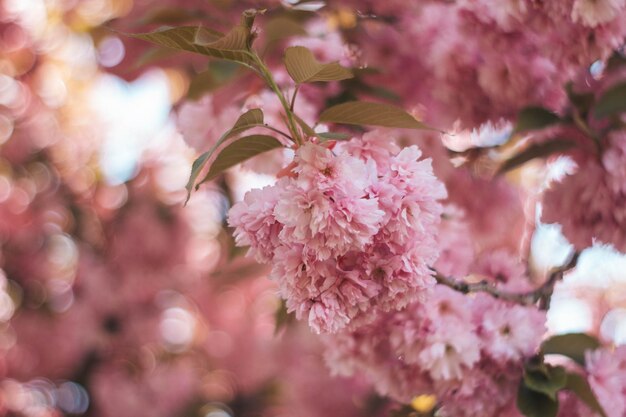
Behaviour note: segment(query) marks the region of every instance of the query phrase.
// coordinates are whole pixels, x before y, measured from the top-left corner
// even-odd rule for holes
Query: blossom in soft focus
[[[443,143],[450,149],[459,152],[472,148],[481,147],[487,147],[500,145],[508,139],[512,131],[512,126],[506,120],[501,120],[496,123],[488,122],[481,125],[478,129],[474,129],[470,131],[459,131],[452,133],[447,133],[443,135]]]
[[[574,160],[579,166],[574,174],[564,177],[560,183],[556,183],[544,193],[542,221],[558,223],[563,226],[563,232],[567,239],[579,249],[590,246],[594,242],[611,244],[621,251],[626,250],[626,209],[623,203],[626,195],[626,133],[622,131],[609,135],[607,146],[600,159],[591,154],[577,154]]]
[[[623,0],[602,0],[598,1],[594,0],[576,0],[573,5],[572,12],[572,19],[577,22],[580,21],[586,26],[595,27],[599,25],[610,21],[617,17],[626,4]]]
[[[484,300],[484,309],[475,316],[480,324],[479,332],[485,341],[485,352],[496,361],[503,362],[509,361],[514,362],[530,357],[534,354],[543,337],[543,332],[539,330],[544,328],[546,319],[545,313],[533,308],[507,304],[503,302],[495,302],[491,300]]]
[[[221,103],[215,103],[213,96],[206,95],[197,101],[188,101],[183,104],[179,110],[177,123],[182,134],[186,142],[193,148],[201,152],[205,151],[215,144],[220,137],[222,135],[231,128],[239,115],[237,108],[233,105],[225,106]]]
[[[612,351],[608,348],[587,352],[586,357],[586,368],[589,375],[589,382],[600,403],[607,414],[608,417],[616,417],[623,416],[626,412],[626,346],[621,346]]]

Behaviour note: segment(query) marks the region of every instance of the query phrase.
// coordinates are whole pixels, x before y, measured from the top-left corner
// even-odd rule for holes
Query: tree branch
[[[495,298],[513,302],[522,305],[533,305],[539,303],[538,307],[543,310],[549,309],[550,299],[555,287],[556,283],[562,279],[565,272],[575,267],[579,256],[579,252],[574,252],[568,262],[562,266],[553,268],[545,282],[541,286],[534,290],[523,293],[513,293],[500,290],[494,285],[486,281],[471,283],[445,276],[433,269],[435,278],[439,284],[444,285],[452,289],[465,294],[480,292],[484,292],[489,294]]]

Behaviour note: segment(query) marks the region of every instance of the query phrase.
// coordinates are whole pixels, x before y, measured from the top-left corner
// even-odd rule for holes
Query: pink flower
[[[271,277],[277,281],[290,311],[295,311],[298,318],[307,320],[316,332],[336,332],[352,324],[370,322],[380,309],[386,311],[399,309],[422,297],[424,292],[435,284],[428,268],[434,262],[438,253],[435,236],[442,209],[438,200],[446,197],[445,187],[433,176],[429,161],[419,160],[421,154],[417,147],[407,148],[394,156],[387,147],[377,149],[371,142],[356,157],[348,151],[359,148],[361,141],[355,139],[345,146],[338,146],[336,154],[324,146],[308,143],[298,149],[294,159],[293,177],[283,178],[273,186],[249,193],[242,202],[235,205],[230,212],[229,221],[234,228],[238,244],[249,244],[257,259],[272,264]]]
[[[431,295],[424,302],[414,302],[403,310],[378,315],[371,323],[338,334],[328,335],[324,339],[327,346],[325,357],[332,372],[343,375],[365,375],[374,385],[378,392],[405,403],[420,394],[435,394],[438,401],[439,413],[446,416],[518,416],[512,406],[521,375],[523,361],[534,354],[543,333],[543,312],[526,310],[530,318],[521,317],[523,308],[512,307],[489,296],[469,297],[442,286],[436,286]],[[484,314],[506,314],[500,324],[514,328],[510,349],[496,350],[500,355],[493,355],[489,345],[497,341],[486,334],[481,321]],[[500,328],[498,323],[493,328]]]
[[[612,351],[606,348],[593,351],[586,352],[586,366],[589,376],[588,375],[589,382],[592,388],[608,417],[623,417],[626,413],[626,346],[621,346]]]
[[[371,1],[358,3],[355,7],[366,15],[370,12],[380,18],[361,21],[358,34],[350,38],[362,52],[362,60],[385,69],[375,79],[401,96],[405,106],[425,106],[425,121],[447,130],[458,120],[463,127],[471,129],[485,122],[512,118],[523,106],[538,105],[559,111],[568,101],[562,87],[581,67],[585,68],[598,59],[606,59],[623,44],[626,33],[624,0],[576,0],[554,1],[504,0],[496,4],[489,0],[462,0],[453,2],[431,1],[386,2],[384,6]],[[411,74],[411,77],[399,77],[398,74]]]
[[[486,295],[480,295],[475,302],[475,314],[474,319],[480,328],[479,333],[483,342],[483,351],[496,362],[517,362],[536,353],[544,335],[546,318],[545,313],[533,307],[526,307],[496,300]]]
[[[420,318],[419,304],[413,304],[406,309],[378,316],[374,322],[351,331],[326,336],[324,340],[326,347],[325,358],[332,373],[346,376],[357,375],[365,375],[371,382],[379,393],[405,403],[410,401],[417,393],[433,393],[433,386],[428,373],[414,363],[415,356],[409,356],[407,347],[411,347],[418,352],[421,345],[420,339],[424,331],[424,324]]]
[[[503,119],[495,123],[489,121],[481,125],[477,128],[469,130],[463,130],[455,126],[455,131],[443,135],[442,139],[447,148],[459,152],[465,151],[472,148],[481,147],[487,147],[500,145],[507,141],[510,136],[513,129],[511,123]]]
[[[233,105],[219,105],[214,102],[214,97],[210,95],[206,95],[197,101],[187,101],[183,103],[178,112],[177,124],[187,144],[196,150],[204,152],[214,145],[221,136],[232,127],[240,114],[237,108]]]
[[[465,219],[470,229],[472,238],[477,251],[507,248],[512,251],[518,251],[526,220],[522,200],[523,195],[520,189],[502,178],[487,179],[474,175],[469,169],[457,168],[445,181],[450,195],[450,202],[462,208],[465,213]],[[508,233],[501,233],[506,229]]]
[[[422,368],[427,370],[433,379],[441,380],[462,379],[465,370],[471,368],[473,364],[477,362],[479,358],[479,350],[477,346],[477,338],[460,322],[456,327],[448,326],[440,328],[439,331],[428,337],[426,341],[427,347],[422,350],[419,357],[419,361]]]
[[[574,393],[570,391],[561,391],[558,396],[559,408],[558,417],[589,417],[587,416],[599,417],[600,415],[594,412]]]
[[[544,193],[542,221],[560,223],[563,227],[563,232],[567,239],[579,250],[589,246],[596,240],[614,245],[618,250],[626,250],[626,207],[624,203],[626,196],[626,171],[623,167],[626,163],[626,132],[617,132],[609,137],[608,147],[602,156],[602,161],[598,162],[592,154],[576,155],[578,170],[575,174],[565,177],[561,183],[553,184],[551,188]]]
[[[474,260],[474,241],[463,211],[456,206],[452,205],[447,205],[444,209],[437,239],[440,250],[440,254],[434,266],[439,273],[449,276],[460,277],[466,276],[469,272],[470,266]]]
[[[510,30],[516,27],[526,16],[528,7],[525,0],[506,0],[499,3],[497,7],[493,7],[489,2],[478,0],[463,0],[458,3],[463,9],[470,10],[486,23],[494,22],[503,29]]]
[[[480,253],[476,258],[473,265],[470,267],[471,273],[476,279],[487,280],[502,289],[513,292],[521,292],[530,291],[533,287],[527,275],[525,264],[520,260],[518,256],[505,249],[498,249],[496,250],[487,250]]]
[[[520,413],[515,405],[515,397],[521,376],[521,368],[512,366],[504,368],[497,368],[488,363],[483,362],[464,374],[462,381],[451,381],[438,385],[437,394],[440,401],[441,407],[438,411],[442,416],[451,417],[465,417],[481,416],[504,417],[520,417]]]
[[[396,154],[401,151],[395,140],[391,140],[390,136],[397,137],[396,132],[389,130],[378,129],[373,131],[367,132],[362,136],[360,140],[352,140],[345,142],[339,143],[337,147],[343,152],[364,160],[373,160],[380,171],[388,171],[390,161],[389,154]]]
[[[422,350],[418,356],[418,364],[424,369],[428,371],[434,380],[461,380],[466,370],[470,369],[480,358],[480,342],[474,327],[466,321],[472,305],[467,297],[448,288],[438,286],[432,297],[428,299],[424,305],[424,313],[428,319],[427,331],[423,336]]]
[[[274,255],[274,250],[279,244],[279,235],[283,225],[278,222],[273,215],[274,210],[281,196],[278,188],[274,186],[269,186],[262,189],[254,189],[246,194],[243,201],[233,206],[229,214],[229,224],[235,228],[234,234],[237,246],[250,246],[250,253],[260,262],[268,262]]]
[[[606,23],[616,18],[619,14],[624,12],[626,4],[625,0],[576,0],[573,5],[571,19],[576,22],[580,21],[586,26],[595,27],[601,24]]]
[[[284,184],[280,199],[277,204],[274,213],[276,220],[284,226],[279,237],[285,242],[304,245],[306,251],[311,250],[316,252],[316,258],[320,260],[343,255],[350,250],[363,250],[366,244],[371,243],[373,236],[378,232],[384,213],[379,207],[377,199],[371,198],[366,191],[375,179],[368,171],[366,164],[361,160],[345,155],[334,156],[330,150],[318,145],[306,144],[297,152],[295,160],[297,166],[294,170],[298,175],[296,180]]]
[[[161,363],[149,372],[131,374],[127,368],[110,364],[94,372],[93,381],[91,385],[93,406],[101,416],[110,417],[124,415],[142,415],[165,416],[175,414],[185,407],[193,399],[198,369],[188,357],[177,362],[169,363]],[[172,381],[177,381],[173,385]]]

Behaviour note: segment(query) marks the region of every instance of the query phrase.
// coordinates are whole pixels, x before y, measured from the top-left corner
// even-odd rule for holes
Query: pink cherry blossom
[[[543,221],[548,222],[556,222],[562,225],[564,234],[579,250],[589,246],[595,241],[612,244],[619,250],[626,248],[626,214],[623,203],[626,193],[624,186],[626,172],[623,167],[626,156],[625,146],[626,140],[623,132],[616,132],[609,137],[608,145],[599,162],[593,155],[577,153],[575,159],[578,166],[577,172],[564,178],[561,183],[555,183],[545,192],[543,202]]]
[[[518,362],[535,354],[544,336],[546,317],[545,313],[533,307],[527,307],[516,305],[511,305],[505,302],[494,300],[487,296],[479,296],[475,302],[475,314],[474,319],[479,326],[479,333],[483,341],[483,351],[496,362]]]
[[[585,0],[575,0],[572,9],[572,19],[576,22],[580,21],[586,26],[595,27],[601,24],[606,23],[616,18],[626,5],[625,0],[605,0],[601,1]]]
[[[337,332],[359,316],[376,315],[376,307],[388,310],[402,308],[434,284],[427,266],[438,256],[433,233],[440,219],[441,206],[437,201],[445,196],[445,189],[434,177],[428,161],[419,161],[420,153],[416,147],[407,148],[394,156],[387,150],[377,150],[375,154],[384,162],[384,151],[388,160],[379,165],[365,152],[359,158],[349,153],[351,147],[358,147],[355,141],[344,150],[340,147],[337,154],[322,146],[309,143],[298,149],[295,157],[294,178],[281,178],[274,186],[247,194],[243,202],[233,206],[229,219],[239,242],[252,244],[251,253],[261,253],[260,260],[271,259],[273,265],[272,276],[278,283],[290,309],[300,318],[307,318],[314,330]],[[269,203],[263,193],[275,196]],[[255,236],[257,230],[268,230],[264,234]],[[256,214],[249,217],[250,209]]]
[[[420,394],[435,394],[439,402],[438,407],[442,415],[459,416],[483,415],[487,416],[518,415],[512,406],[522,370],[521,363],[536,354],[544,332],[545,314],[532,307],[523,307],[497,300],[487,295],[469,298],[446,287],[437,286],[430,297],[423,301],[414,303],[403,310],[380,315],[371,323],[346,332],[326,336],[326,359],[332,371],[341,375],[366,375],[380,393],[405,402]]]
[[[193,148],[198,151],[203,152],[207,150],[216,143],[221,136],[232,127],[239,115],[237,108],[233,105],[226,106],[216,103],[212,95],[206,95],[197,101],[187,101],[179,108],[177,123],[185,141]]]
[[[588,378],[591,386],[599,401],[606,413],[610,417],[622,417],[626,412],[626,346],[620,346],[613,351],[606,349],[601,349],[586,353],[586,368],[589,374]]]

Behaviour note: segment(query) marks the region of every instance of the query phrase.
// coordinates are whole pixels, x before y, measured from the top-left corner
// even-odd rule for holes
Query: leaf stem
[[[290,111],[292,112],[294,111],[295,101],[299,90],[300,84],[297,84],[294,90],[291,101],[290,106]]]
[[[540,286],[534,290],[522,293],[514,293],[500,290],[495,286],[487,281],[483,281],[475,283],[470,283],[457,279],[443,275],[431,268],[435,272],[434,276],[438,283],[459,292],[466,294],[480,292],[484,292],[489,294],[495,298],[513,302],[522,305],[533,305],[539,303],[538,307],[543,310],[549,309],[550,299],[555,287],[556,283],[562,279],[565,272],[575,267],[579,256],[579,252],[574,252],[568,262],[562,266],[552,269],[546,281]]]
[[[294,138],[293,138],[286,133],[267,124],[263,124],[262,126],[281,135],[286,138],[293,142],[294,142]]]
[[[257,65],[262,77],[278,97],[285,111],[287,118],[287,125],[290,132],[293,136],[293,138],[298,145],[302,145],[302,138],[294,120],[293,113],[284,95],[276,83],[271,73],[267,67],[257,54],[253,54],[255,62]]]

